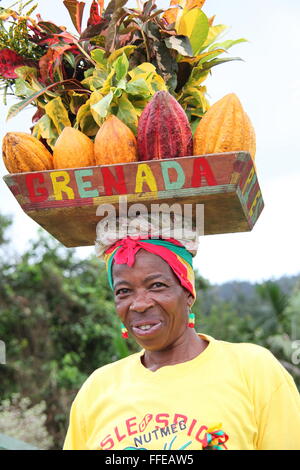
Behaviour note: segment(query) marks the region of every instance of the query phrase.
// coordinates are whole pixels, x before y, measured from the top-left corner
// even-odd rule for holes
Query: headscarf
[[[136,254],[141,248],[159,256],[166,261],[177,277],[181,285],[184,287],[196,298],[195,279],[193,268],[193,258],[197,253],[199,234],[195,228],[192,220],[185,219],[184,231],[180,232],[176,231],[179,224],[177,219],[170,220],[170,214],[164,214],[158,219],[154,219],[148,215],[142,214],[137,217],[117,217],[113,216],[106,218],[106,229],[101,222],[97,225],[95,245],[96,255],[106,263],[109,285],[113,289],[112,267],[114,262],[118,264],[126,264],[130,266],[134,264]]]
[[[181,285],[185,288],[196,298],[195,281],[192,260],[192,255],[181,243],[174,239],[144,239],[140,237],[134,239],[129,236],[118,241],[106,250],[104,258],[106,265],[110,287],[113,289],[113,282],[112,271],[113,261],[117,264],[126,264],[131,267],[134,264],[136,253],[141,249],[159,256],[166,261],[179,280]]]

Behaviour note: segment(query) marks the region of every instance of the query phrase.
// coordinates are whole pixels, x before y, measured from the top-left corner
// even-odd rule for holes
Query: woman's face
[[[130,267],[125,264],[113,264],[114,293],[117,312],[127,329],[144,349],[155,351],[163,350],[169,347],[187,331],[188,315],[188,308],[193,302],[193,297],[187,290],[180,285],[179,281],[168,264],[158,256],[141,249],[137,252],[134,265]]]

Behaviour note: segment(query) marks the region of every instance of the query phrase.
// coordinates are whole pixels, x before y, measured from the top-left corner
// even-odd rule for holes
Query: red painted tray
[[[194,209],[196,204],[204,204],[204,234],[217,234],[250,231],[256,222],[264,206],[254,164],[248,152],[231,152],[201,156],[191,156],[169,159],[102,166],[12,174],[2,177],[25,213],[67,247],[87,246],[94,244],[97,223],[102,219],[96,213],[98,206],[102,204],[112,204],[118,212],[119,197],[126,194],[128,208],[135,203],[144,203],[148,208],[152,204],[192,204]]]

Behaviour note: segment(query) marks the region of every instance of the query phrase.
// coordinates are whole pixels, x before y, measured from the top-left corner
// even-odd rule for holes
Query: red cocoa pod
[[[193,138],[191,128],[186,114],[182,107],[170,93],[166,91],[157,91],[144,109],[139,119],[137,136],[138,154],[138,159],[141,161],[156,159],[174,158],[193,155]]]

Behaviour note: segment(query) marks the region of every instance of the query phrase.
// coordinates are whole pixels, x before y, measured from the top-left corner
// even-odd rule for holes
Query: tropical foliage
[[[64,0],[63,3],[69,12],[76,31],[72,33],[48,20],[43,20],[38,14],[35,20],[32,15],[37,6],[31,6],[33,0],[25,2],[19,1],[19,10],[0,8],[0,80],[5,97],[9,93],[18,98],[8,111],[8,120],[30,104],[34,106],[32,134],[45,141],[52,149],[64,126],[73,126],[93,138],[108,114],[115,114],[136,133],[138,118],[147,103],[157,90],[168,89],[184,108],[194,129],[209,106],[206,95],[206,88],[203,84],[214,66],[237,59],[233,57],[222,57],[230,47],[246,39],[218,41],[226,27],[221,24],[214,25],[214,18],[208,18],[202,10],[203,0],[183,0],[176,2],[172,0],[167,10],[158,8],[154,0],[148,0],[139,8],[127,8],[127,0],[112,0],[104,7],[104,0],[92,0],[87,26],[83,27],[83,12],[86,4],[77,0]]]

